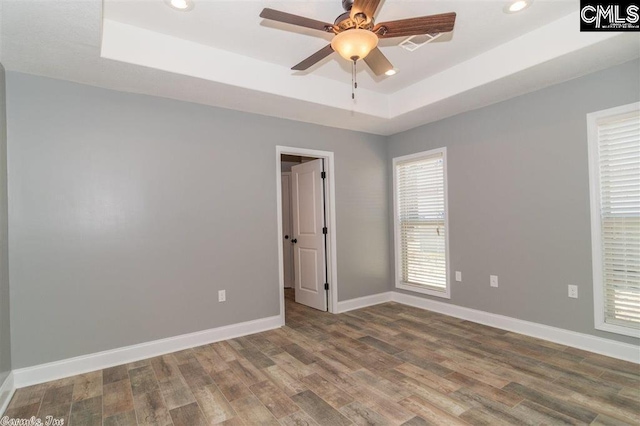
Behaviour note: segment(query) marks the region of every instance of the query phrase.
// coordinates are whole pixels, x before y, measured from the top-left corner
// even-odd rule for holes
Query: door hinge
[[[327,290],[329,290],[329,283],[325,283],[324,285],[324,289]]]
[[[326,172],[324,171],[321,172],[321,177],[322,179],[326,179]]]
[[[323,234],[328,234],[328,229],[327,227],[323,227]]]

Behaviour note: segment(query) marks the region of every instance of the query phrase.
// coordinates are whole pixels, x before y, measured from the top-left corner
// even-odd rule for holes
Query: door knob
[[[289,239],[289,236],[287,235],[284,236],[285,239]]]
[[[297,239],[293,239],[290,241],[294,244],[298,243],[297,242]]]

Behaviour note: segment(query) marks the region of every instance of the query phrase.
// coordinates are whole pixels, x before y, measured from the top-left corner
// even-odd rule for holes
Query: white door
[[[294,283],[293,246],[291,242],[293,238],[293,230],[291,216],[291,172],[283,172],[281,177],[282,193],[282,225],[283,233],[282,238],[284,262],[284,288],[292,288]]]
[[[324,205],[323,182],[321,177],[322,167],[322,160],[318,159],[292,167],[292,194],[294,250],[295,290],[295,302],[303,304],[326,312],[327,308],[326,292],[324,288],[325,278],[325,241],[323,232],[324,222]]]

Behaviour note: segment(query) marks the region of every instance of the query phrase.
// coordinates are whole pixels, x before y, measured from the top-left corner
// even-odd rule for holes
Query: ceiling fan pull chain
[[[357,89],[357,84],[356,77],[357,79],[356,72],[356,64],[357,59],[353,59],[352,70],[352,99],[355,100],[355,89]]]

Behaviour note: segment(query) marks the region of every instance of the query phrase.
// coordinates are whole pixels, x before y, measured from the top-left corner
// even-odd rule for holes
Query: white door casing
[[[324,288],[326,269],[324,228],[324,182],[321,176],[324,160],[318,159],[292,167],[291,178],[294,244],[295,296],[296,302],[321,310],[326,311],[327,306],[326,292]]]
[[[290,288],[294,287],[294,280],[293,247],[291,241],[293,238],[293,233],[291,207],[291,172],[283,172],[281,177],[282,193],[282,240],[284,260],[284,288]]]
[[[335,314],[339,313],[338,302],[338,294],[339,282],[337,268],[337,244],[335,236],[337,235],[336,201],[335,197],[336,187],[335,157],[333,152],[306,148],[276,145],[274,155],[274,165],[276,196],[276,217],[277,233],[274,234],[274,242],[277,252],[278,280],[273,290],[279,292],[280,306],[280,317],[281,325],[285,325],[285,300],[282,235],[282,196],[281,192],[282,164],[282,155],[295,155],[309,157],[320,158],[324,160],[326,173],[325,186],[325,202],[328,232],[326,245],[327,251],[328,281],[329,285],[328,296],[328,311]]]

